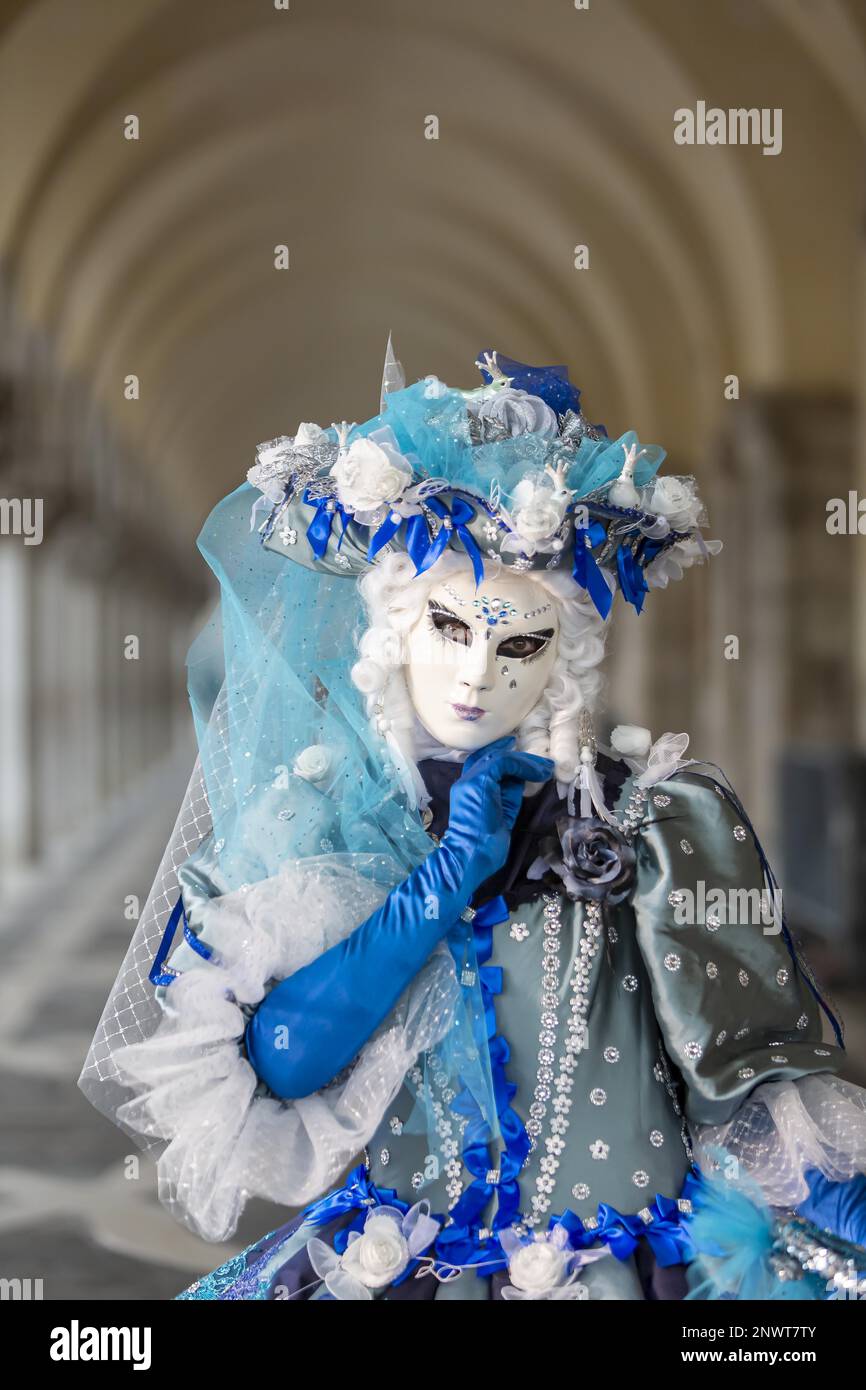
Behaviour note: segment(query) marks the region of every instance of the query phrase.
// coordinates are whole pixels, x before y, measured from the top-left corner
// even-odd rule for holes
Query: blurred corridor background
[[[861,0],[536,0],[363,0],[0,0],[0,1104],[0,1273],[45,1279],[45,1298],[168,1298],[226,1254],[178,1228],[156,1203],[152,1168],[128,1168],[129,1142],[86,1104],[74,1083],[171,827],[193,761],[183,658],[212,597],[194,539],[211,506],[244,478],[258,442],[294,431],[301,420],[365,420],[376,410],[388,331],[410,382],[431,372],[456,385],[478,385],[472,361],[484,345],[531,363],[568,363],[590,419],[665,445],[673,472],[696,474],[723,554],[641,615],[622,612],[608,665],[607,719],[690,733],[692,752],[725,768],[778,868],[791,922],[846,1021],[850,1079],[866,1083],[866,546],[857,529],[857,500],[866,493],[866,283],[865,270],[866,4]],[[781,110],[783,146],[676,144],[674,111],[697,106]],[[854,534],[829,534],[826,507],[836,497],[852,510]],[[234,1249],[263,1232],[275,1211],[249,1210]],[[32,500],[42,499],[41,539],[24,533]]]

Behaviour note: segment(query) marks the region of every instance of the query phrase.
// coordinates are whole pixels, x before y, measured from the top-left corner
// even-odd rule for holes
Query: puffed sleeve
[[[778,1082],[839,1070],[844,1054],[840,1047],[823,1041],[822,1006],[781,918],[774,920],[772,890],[754,834],[733,797],[709,775],[683,772],[652,789],[647,801],[648,815],[636,840],[638,863],[634,901],[638,943],[649,973],[656,1012],[668,1052],[685,1080],[687,1118],[695,1125],[718,1125],[730,1120],[744,1100],[761,1082]]]
[[[826,1005],[772,903],[774,881],[742,807],[725,786],[708,775],[688,771],[654,787],[647,800],[648,815],[637,841],[637,882],[634,900],[638,943],[650,977],[656,1014],[668,1053],[680,1071],[685,1087],[685,1109],[698,1165],[705,1171],[719,1166],[723,1155],[735,1159],[740,1173],[753,1179],[770,1205],[792,1209],[809,1195],[808,1172],[813,1169],[838,1182],[866,1170],[866,1091],[836,1075],[844,1060],[840,1026]],[[824,1040],[831,1027],[839,1045]]]

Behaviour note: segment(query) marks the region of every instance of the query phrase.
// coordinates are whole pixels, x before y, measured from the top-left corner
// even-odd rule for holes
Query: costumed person
[[[454,390],[432,376],[406,387],[389,346],[381,413],[360,426],[302,424],[295,435],[261,444],[247,481],[214,509],[198,542],[223,591],[219,611],[190,653],[190,691],[201,752],[178,823],[80,1077],[85,1094],[156,1158],[161,1201],[206,1240],[226,1240],[250,1196],[302,1211],[179,1296],[191,1299],[644,1299],[733,1296],[744,1286],[717,1207],[733,1182],[769,1299],[781,1288],[812,1297],[808,1262],[829,1227],[849,1286],[866,1242],[866,1092],[840,1079],[843,1034],[779,914],[774,880],[745,811],[720,772],[686,757],[687,737],[619,727],[606,754],[592,733],[605,637],[616,596],[640,611],[647,596],[721,548],[700,534],[706,520],[693,478],[657,475],[664,451],[589,423],[565,367],[534,368],[485,352],[480,389]],[[803,1259],[777,1259],[783,1221],[797,1221]]]

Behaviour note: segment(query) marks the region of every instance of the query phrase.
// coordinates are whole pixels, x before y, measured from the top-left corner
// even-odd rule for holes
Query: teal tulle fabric
[[[507,506],[517,484],[529,473],[541,470],[551,459],[551,440],[539,433],[530,433],[479,445],[472,440],[464,393],[428,377],[388,396],[386,411],[357,427],[355,435],[361,438],[387,426],[392,430],[402,451],[413,461],[423,475],[445,479],[452,485],[487,493],[493,484]],[[565,481],[582,498],[619,477],[623,464],[623,448],[637,442],[637,435],[631,430],[616,439],[584,437],[575,453],[562,448],[562,456],[571,460]],[[665,457],[665,449],[650,444],[635,468],[635,483],[639,488],[651,482]]]
[[[335,855],[389,890],[423,860],[432,847],[417,811],[410,809],[386,745],[373,734],[349,673],[358,656],[354,638],[363,618],[357,584],[289,562],[263,547],[249,520],[256,493],[247,483],[217,504],[198,538],[200,549],[221,585],[221,609],[190,651],[190,691],[213,830],[197,854],[219,858],[219,885],[226,894],[274,875],[289,861]],[[439,1068],[470,1091],[490,1124],[492,1136],[498,1133],[489,1059],[483,1046],[483,1004],[475,970],[462,971],[462,1006],[449,1033],[436,1050]],[[461,966],[474,958],[471,928],[462,922],[452,930],[448,943]],[[315,779],[295,775],[296,759],[315,748],[322,764]],[[188,881],[195,866],[195,853],[180,876]],[[436,1117],[432,1113],[422,1118],[432,1137]]]

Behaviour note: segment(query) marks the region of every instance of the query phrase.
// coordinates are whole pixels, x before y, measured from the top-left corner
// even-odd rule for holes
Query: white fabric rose
[[[555,535],[561,525],[570,496],[567,492],[555,492],[552,487],[525,478],[514,488],[512,521],[515,530],[521,539],[537,544]]]
[[[372,1215],[367,1221],[363,1232],[354,1239],[350,1239],[342,1259],[342,1267],[368,1288],[381,1288],[393,1282],[405,1270],[410,1258],[409,1248],[400,1226],[391,1217]]]
[[[298,754],[294,761],[293,768],[293,774],[311,783],[315,784],[326,780],[334,765],[334,751],[325,745],[311,745]]]
[[[340,502],[347,510],[357,513],[373,512],[398,498],[412,480],[412,471],[409,462],[394,445],[385,440],[378,442],[369,437],[356,440],[342,452],[330,472],[336,483]]]
[[[511,1282],[517,1289],[530,1293],[541,1294],[564,1283],[568,1275],[571,1251],[556,1248],[552,1242],[544,1240],[520,1247],[509,1261],[509,1274]]]
[[[440,1230],[440,1222],[431,1216],[429,1203],[426,1199],[412,1206],[404,1216],[398,1209],[386,1206],[375,1207],[368,1212],[362,1233],[352,1232],[342,1257],[317,1237],[311,1237],[306,1247],[312,1268],[332,1296],[339,1301],[366,1301],[372,1298],[371,1290],[381,1289],[393,1283],[405,1271],[411,1260],[417,1260],[434,1241]]]
[[[649,752],[652,740],[650,730],[639,726],[617,725],[611,735],[611,746],[618,752],[625,756],[645,758]]]
[[[667,476],[656,479],[647,491],[646,504],[648,510],[665,516],[673,530],[685,532],[693,529],[702,510],[702,505],[693,479],[673,476]]]
[[[535,432],[547,438],[558,434],[558,421],[555,412],[539,397],[515,388],[503,387],[479,403],[478,412],[480,418],[494,421],[504,427],[512,437]]]

